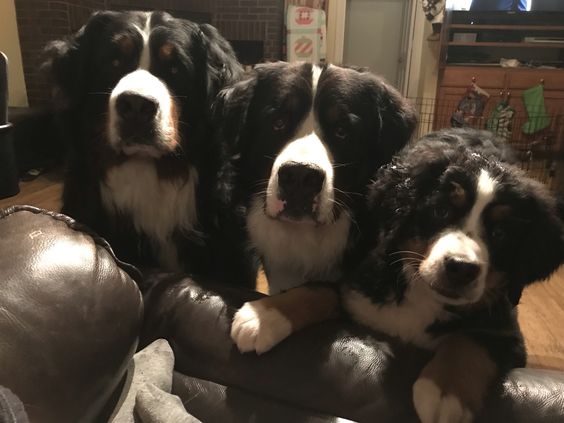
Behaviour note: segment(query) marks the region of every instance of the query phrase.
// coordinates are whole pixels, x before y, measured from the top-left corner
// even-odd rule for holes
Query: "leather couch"
[[[31,421],[48,422],[106,421],[119,394],[127,365],[135,350],[160,337],[168,339],[175,353],[176,367],[172,391],[181,397],[187,411],[203,422],[336,422],[336,416],[359,421],[400,422],[418,421],[411,403],[411,385],[428,357],[427,353],[366,331],[348,322],[335,321],[312,327],[293,336],[263,356],[239,353],[229,339],[229,326],[233,313],[243,302],[260,294],[191,279],[181,275],[155,275],[142,285],[149,287],[143,298],[138,287],[142,277],[136,269],[116,259],[107,243],[68,217],[30,207],[13,207],[0,212],[0,385],[7,387],[21,399]],[[564,372],[516,368],[505,382],[493,390],[480,422],[564,422]]]

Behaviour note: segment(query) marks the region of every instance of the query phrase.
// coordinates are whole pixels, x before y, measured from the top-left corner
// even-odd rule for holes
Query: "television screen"
[[[547,11],[551,12],[560,11],[564,11],[564,0],[447,0],[447,8],[457,10],[484,11]]]

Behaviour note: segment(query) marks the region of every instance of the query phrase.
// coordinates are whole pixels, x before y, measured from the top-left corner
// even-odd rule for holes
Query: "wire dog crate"
[[[456,113],[459,108],[459,101],[453,101],[438,99],[416,98],[410,100],[418,112],[419,119],[415,140],[433,131],[445,128],[465,126],[493,132],[497,137],[510,145],[515,151],[521,167],[532,177],[548,185],[551,189],[555,190],[563,187],[557,187],[556,170],[556,156],[564,140],[564,115],[560,114],[533,113],[529,114],[522,107],[513,109],[509,106],[506,113],[495,113],[495,109],[501,104],[491,100],[487,102],[483,110],[475,115],[470,114],[462,121]],[[528,127],[528,131],[523,130]]]

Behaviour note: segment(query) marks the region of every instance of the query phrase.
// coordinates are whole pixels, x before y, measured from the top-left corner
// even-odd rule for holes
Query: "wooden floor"
[[[564,370],[564,266],[547,282],[537,284],[528,288],[525,292],[518,308],[519,314],[519,319],[525,338],[529,355],[529,366],[534,367]],[[0,200],[0,209],[15,204],[28,204],[52,210],[59,210],[62,187],[62,181],[60,172],[52,172],[43,175],[30,182],[24,182],[20,184],[21,193],[16,196]],[[259,278],[258,289],[265,292],[266,286],[264,275]]]

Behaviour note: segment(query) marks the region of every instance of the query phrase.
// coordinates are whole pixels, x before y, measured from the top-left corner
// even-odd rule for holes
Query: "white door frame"
[[[403,35],[402,48],[404,52],[405,62],[398,88],[404,95],[408,95],[410,86],[414,83],[412,75],[417,73],[417,69],[420,65],[422,49],[420,43],[414,42],[414,36],[416,27],[419,23],[417,19],[417,7],[419,7],[419,0],[408,0],[407,9],[404,26],[405,30]],[[327,33],[327,62],[332,63],[339,64],[343,62],[347,0],[328,0]]]
[[[327,33],[327,60],[329,63],[340,64],[343,62],[345,31],[346,12],[347,0],[328,0]]]

